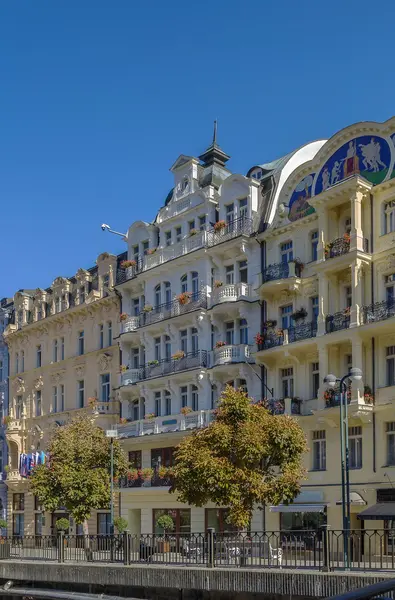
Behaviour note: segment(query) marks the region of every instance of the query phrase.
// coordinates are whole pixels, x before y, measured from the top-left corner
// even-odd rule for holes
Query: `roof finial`
[[[217,119],[214,120],[214,125],[213,140],[213,144],[216,144],[217,142]]]

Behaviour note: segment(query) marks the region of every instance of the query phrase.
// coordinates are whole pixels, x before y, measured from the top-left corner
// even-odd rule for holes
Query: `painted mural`
[[[315,175],[314,173],[307,176],[299,182],[292,194],[289,201],[289,208],[288,219],[292,222],[307,216],[308,215],[315,212],[315,210],[308,202],[308,200],[311,196],[313,181]]]
[[[330,157],[321,170],[318,175],[315,186],[314,195],[317,195],[339,182],[355,174],[359,174],[375,185],[381,183],[387,176],[391,161],[391,151],[388,143],[384,138],[370,135],[355,138],[346,143],[341,147]]]

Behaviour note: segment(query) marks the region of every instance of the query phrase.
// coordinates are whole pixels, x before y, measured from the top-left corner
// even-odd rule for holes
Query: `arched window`
[[[188,290],[188,285],[187,274],[185,274],[180,278],[181,286],[181,293],[187,292]]]
[[[198,411],[199,409],[199,404],[198,399],[199,401],[198,394],[198,388],[196,385],[192,385],[191,388],[192,412],[193,411]]]
[[[171,286],[170,282],[164,282],[164,290],[165,298],[166,308],[169,308],[172,300],[171,290]]]
[[[161,304],[161,286],[159,283],[155,288],[155,308],[158,308]]]
[[[135,421],[139,420],[139,400],[134,400],[132,404],[132,408],[131,415],[132,420]]]
[[[191,273],[192,293],[192,299],[195,300],[197,299],[199,291],[199,277],[197,272],[193,272]]]

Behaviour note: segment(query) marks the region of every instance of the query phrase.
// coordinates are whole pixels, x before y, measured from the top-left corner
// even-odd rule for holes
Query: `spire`
[[[229,160],[230,156],[225,153],[220,147],[217,142],[217,119],[215,119],[214,122],[213,139],[212,143],[199,158],[203,163],[204,166],[209,166],[215,164],[219,165],[223,167],[228,160]]]

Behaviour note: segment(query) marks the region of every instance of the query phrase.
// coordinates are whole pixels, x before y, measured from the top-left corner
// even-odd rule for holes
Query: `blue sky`
[[[0,297],[11,295],[21,288],[47,287],[57,275],[72,276],[80,266],[91,267],[100,251],[121,252],[126,248],[121,239],[101,232],[102,221],[123,232],[136,219],[152,220],[172,185],[170,167],[180,153],[199,155],[211,140],[213,118],[219,118],[219,143],[232,157],[228,168],[243,173],[254,164],[272,160],[310,140],[328,137],[343,127],[360,120],[385,120],[394,114],[394,80],[392,70],[395,7],[392,0],[383,0],[377,12],[367,0],[333,0],[329,2],[282,0],[270,3],[262,0],[180,2],[175,0],[143,2],[135,0],[3,0],[0,4],[0,181],[1,227]]]

